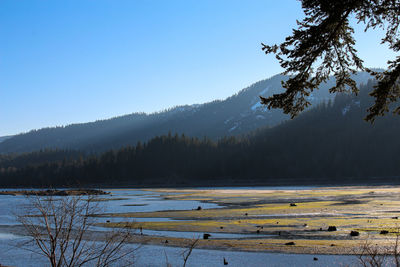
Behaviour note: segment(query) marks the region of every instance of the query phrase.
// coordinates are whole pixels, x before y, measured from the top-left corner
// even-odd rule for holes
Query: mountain
[[[230,136],[243,134],[261,127],[272,127],[289,118],[279,110],[269,110],[260,104],[259,96],[269,96],[282,91],[281,81],[288,78],[282,75],[276,75],[271,78],[257,82],[225,100],[219,100],[203,104],[180,106],[153,114],[135,113],[106,120],[100,120],[95,122],[76,124],[60,127],[45,128],[14,136],[0,143],[0,153],[27,152],[43,149],[59,149],[80,150],[90,152],[99,152],[111,149],[116,149],[128,145],[134,145],[138,142],[144,142],[156,136],[176,132],[195,137],[209,137],[215,140],[224,136]],[[331,79],[318,90],[313,92],[309,98],[313,105],[332,99],[334,95],[329,93],[328,89],[333,86],[333,79]],[[370,76],[365,73],[360,73],[355,76],[357,83],[365,83]]]
[[[67,185],[150,186],[180,186],[255,185],[292,185],[393,183],[400,183],[400,163],[398,153],[400,146],[400,116],[390,114],[377,118],[374,124],[365,122],[366,109],[374,102],[368,94],[373,88],[374,82],[370,81],[362,87],[359,95],[336,94],[334,101],[317,105],[292,120],[286,121],[274,127],[261,129],[242,137],[225,137],[217,141],[204,138],[191,138],[184,135],[169,135],[154,137],[146,143],[86,156],[72,151],[48,151],[36,152],[19,155],[0,155],[0,186],[63,186]]]

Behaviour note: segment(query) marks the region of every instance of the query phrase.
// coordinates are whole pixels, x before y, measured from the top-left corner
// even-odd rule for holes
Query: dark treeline
[[[14,169],[23,167],[28,166],[33,166],[40,165],[46,163],[58,162],[63,161],[69,161],[78,159],[82,158],[86,158],[88,153],[80,151],[71,150],[49,149],[45,149],[37,151],[28,153],[14,153],[3,155],[0,154],[0,169],[14,168]]]
[[[245,137],[226,137],[216,142],[206,138],[202,139],[173,134],[153,138],[149,141],[117,150],[113,150],[97,155],[86,155],[70,151],[66,158],[61,159],[62,151],[58,151],[58,160],[53,158],[54,151],[45,151],[14,156],[5,164],[4,156],[0,156],[0,186],[49,186],[124,185],[147,186],[157,185],[170,186],[256,184],[324,184],[386,182],[397,183],[400,179],[400,162],[398,152],[400,148],[400,117],[390,115],[380,118],[372,125],[362,120],[366,110],[372,101],[368,94],[374,84],[370,82],[361,89],[359,96],[341,94],[336,96],[335,100],[320,105],[296,118],[269,129],[261,129]],[[32,160],[32,158],[50,159],[44,162]]]
[[[0,156],[0,183],[4,186],[23,186],[72,185],[105,183],[109,184],[130,183],[138,184],[157,183],[174,183],[185,182],[186,178],[197,179],[220,177],[221,171],[209,176],[220,163],[221,159],[229,159],[228,155],[238,154],[245,143],[233,137],[223,139],[216,143],[207,138],[201,139],[187,137],[183,135],[170,135],[153,138],[148,143],[139,143],[135,146],[131,146],[118,150],[113,150],[97,155],[92,155],[87,157],[79,156],[72,159],[53,160],[40,164],[35,164],[33,158],[37,158],[38,153],[43,159],[55,154],[54,151],[44,151],[36,153],[27,153],[20,157],[14,157],[8,161],[4,160],[5,156]],[[30,163],[22,167],[18,167],[23,159]]]

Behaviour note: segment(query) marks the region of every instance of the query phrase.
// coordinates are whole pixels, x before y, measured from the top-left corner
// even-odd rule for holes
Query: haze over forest
[[[104,151],[110,149],[117,149],[127,145],[134,145],[138,142],[144,142],[156,136],[165,135],[169,133],[177,133],[200,138],[205,137],[215,140],[228,136],[244,135],[261,127],[272,127],[290,118],[278,109],[268,109],[260,103],[260,96],[270,96],[277,93],[282,92],[281,81],[287,80],[286,76],[276,75],[271,78],[259,81],[242,90],[222,101],[218,100],[203,104],[179,106],[163,111],[151,114],[141,113],[135,113],[115,118],[88,123],[68,125],[64,127],[52,127],[35,130],[0,140],[0,153],[29,152],[44,149],[69,149],[90,152]],[[328,89],[334,84],[334,79],[332,79],[309,97],[310,102],[315,105],[334,99],[335,94],[329,94]],[[359,73],[353,77],[358,84],[366,83],[371,76],[366,73]]]
[[[314,106],[291,121],[278,110],[267,110],[258,103],[258,94],[268,95],[275,92],[268,88],[274,88],[286,77],[279,75],[256,83],[223,101],[217,101],[197,106],[185,106],[150,115],[134,114],[108,120],[57,128],[48,128],[12,137],[0,143],[0,181],[3,186],[56,186],[105,184],[110,185],[161,186],[176,186],[244,184],[316,184],[344,183],[353,184],[370,182],[377,183],[397,180],[400,165],[396,156],[400,144],[397,137],[400,132],[399,118],[391,115],[378,119],[374,125],[363,121],[366,109],[373,103],[369,93],[375,84],[364,72],[355,77],[361,85],[360,95],[328,94],[329,83],[310,97]]]

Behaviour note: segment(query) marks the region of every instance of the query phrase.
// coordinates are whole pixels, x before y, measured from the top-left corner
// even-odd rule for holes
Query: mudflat
[[[192,210],[169,210],[153,212],[111,213],[99,215],[107,217],[119,217],[118,222],[106,222],[97,224],[103,227],[128,227],[138,229],[178,232],[191,232],[198,233],[202,240],[197,245],[202,248],[239,250],[248,251],[268,251],[294,253],[347,254],[358,253],[365,244],[378,246],[381,253],[387,253],[394,245],[399,232],[400,222],[400,188],[396,186],[371,186],[353,187],[324,187],[295,190],[247,189],[148,189],[165,194],[163,198],[177,200],[195,200],[203,202],[214,203],[224,207],[204,210],[201,206]],[[184,247],[191,242],[191,238],[148,236],[144,234],[144,238],[137,238],[136,242],[167,245]],[[219,237],[218,234],[234,234],[231,238]],[[146,218],[166,218],[166,220],[150,220],[146,221]],[[203,239],[205,233],[210,235],[208,239]],[[142,218],[139,223],[135,218]]]

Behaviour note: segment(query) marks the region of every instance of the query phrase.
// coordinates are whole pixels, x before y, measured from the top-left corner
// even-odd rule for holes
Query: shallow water
[[[203,203],[199,201],[185,200],[175,200],[163,199],[168,194],[162,193],[149,191],[135,190],[104,190],[111,193],[111,195],[104,196],[104,198],[128,198],[123,200],[116,200],[104,201],[105,207],[105,213],[115,213],[138,212],[148,212],[168,210],[187,210],[196,209],[199,205],[204,209],[218,208],[222,207],[213,203]],[[142,206],[126,206],[131,204],[136,205],[144,205]]]
[[[353,256],[317,255],[286,254],[272,253],[238,252],[214,250],[194,249],[187,263],[187,266],[194,267],[202,267],[207,266],[211,267],[218,266],[223,266],[224,257],[230,266],[240,267],[247,266],[265,266],[267,267],[284,266],[309,267],[307,266],[318,267],[328,267],[351,266],[356,264],[357,260]],[[150,263],[145,257],[150,254],[159,255],[167,255],[168,261],[173,266],[182,266],[182,252],[186,250],[180,248],[153,246],[145,246],[138,251],[137,264],[139,266],[166,266],[166,257],[159,257]],[[314,261],[314,257],[318,257],[318,261]]]
[[[10,240],[15,239],[21,238],[22,237],[9,233],[0,233],[0,239]]]
[[[230,266],[236,266],[240,267],[245,266],[293,266],[304,267],[308,266],[323,267],[356,266],[357,260],[354,256],[334,255],[313,255],[291,254],[269,253],[241,252],[214,250],[198,249],[194,249],[187,263],[187,266],[194,267],[206,267],[223,266],[224,257]],[[47,259],[35,253],[17,247],[28,239],[21,237],[10,236],[10,239],[0,239],[0,254],[1,264],[5,265],[26,267],[49,266]],[[135,254],[135,266],[142,266],[151,267],[166,266],[167,261],[173,266],[182,266],[183,262],[182,258],[182,254],[186,249],[180,248],[164,246],[144,245],[139,248]],[[137,245],[129,245],[133,249],[137,248]],[[318,258],[318,261],[314,261],[314,257]]]
[[[313,261],[314,255],[263,253],[230,251],[195,249],[186,266],[223,266],[223,258],[226,258],[230,266],[341,266],[354,264],[357,259],[353,256],[317,255],[318,261]],[[104,206],[104,211],[108,213],[141,212],[147,212],[167,210],[188,210],[195,209],[200,205],[203,209],[216,208],[222,208],[216,204],[187,200],[165,200],[164,196],[171,193],[162,193],[143,190],[126,189],[122,190],[107,190],[113,194],[99,197],[107,199],[124,198],[119,200],[102,201],[98,204]],[[17,247],[21,242],[26,242],[27,238],[8,233],[0,233],[0,264],[15,266],[47,266],[47,261],[36,254]],[[137,266],[166,266],[166,254],[172,266],[182,266],[182,253],[184,249],[176,247],[144,245],[137,253]],[[20,214],[29,202],[25,196],[10,196],[0,195],[0,225],[14,225],[18,223],[14,216]],[[156,231],[144,229],[142,234],[170,237],[196,238],[204,234],[199,232]],[[162,221],[173,220],[168,218],[112,218],[102,217],[95,219],[100,222],[111,221]],[[218,189],[244,189],[248,190],[271,189],[283,189],[287,190],[304,189],[310,189],[313,187],[245,187],[243,188],[214,188]],[[211,233],[211,238],[235,238],[252,237],[251,234],[246,234]],[[107,230],[107,228],[95,227],[96,230]],[[125,206],[131,204],[144,206]]]
[[[104,190],[112,193],[109,195],[99,196],[100,199],[111,199],[108,201],[102,201],[98,202],[105,214],[106,213],[116,213],[139,212],[150,212],[168,210],[188,210],[195,209],[200,205],[203,209],[220,208],[222,207],[213,203],[203,203],[199,201],[185,200],[170,200],[162,198],[167,194],[156,192],[132,189],[132,190],[123,189],[125,190]],[[22,210],[26,207],[29,202],[29,198],[25,196],[0,195],[0,225],[11,225],[18,224],[15,215],[20,215]],[[130,204],[139,205],[144,205],[142,206],[125,206]],[[112,199],[125,198],[120,200],[114,200]],[[2,189],[3,191],[7,189]]]

